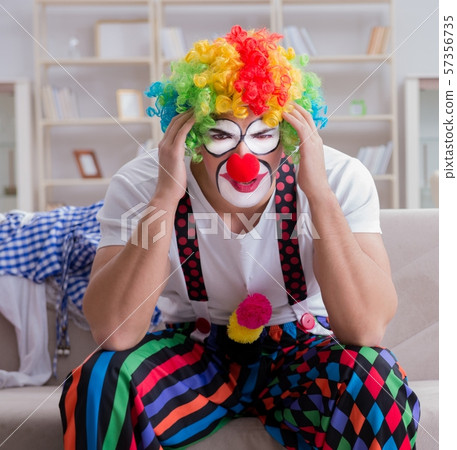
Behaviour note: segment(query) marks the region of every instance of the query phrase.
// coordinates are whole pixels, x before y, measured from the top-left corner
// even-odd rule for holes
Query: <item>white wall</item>
[[[0,6],[0,80],[10,80],[16,78],[24,78],[33,79],[33,49],[32,40],[28,33],[33,34],[33,0],[4,0]]]
[[[434,13],[423,25],[416,29],[438,5],[438,0],[396,0],[395,5],[396,30],[395,39],[397,62],[396,67],[397,73],[398,93],[399,131],[401,180],[403,178],[404,162],[403,150],[404,146],[404,128],[403,85],[405,77],[412,74],[429,75],[438,75],[438,12]],[[28,33],[33,34],[32,0],[4,0],[0,9],[0,80],[11,80],[15,78],[27,78],[33,80],[33,42],[31,37]],[[111,160],[107,170],[111,171],[131,156],[138,144],[133,142],[128,144],[129,148],[120,151],[121,159],[119,163]],[[66,38],[54,43],[54,51],[64,51],[66,43]],[[118,142],[107,133],[103,138],[108,147],[116,146]],[[129,77],[134,75],[128,70],[123,80],[123,85],[114,87],[127,87]],[[101,89],[110,81],[108,76],[105,80],[98,80],[98,85]],[[401,205],[404,205],[404,188],[401,183]],[[85,36],[83,19],[81,21],[81,33]],[[209,23],[202,19],[201,27],[204,28]],[[238,22],[235,11],[232,16],[234,23]],[[133,8],[129,14],[135,16],[137,9]],[[198,17],[192,18],[194,28]],[[65,158],[60,164],[68,164]],[[93,35],[88,33],[89,39],[93,39]],[[82,46],[86,45],[86,41],[82,39]]]

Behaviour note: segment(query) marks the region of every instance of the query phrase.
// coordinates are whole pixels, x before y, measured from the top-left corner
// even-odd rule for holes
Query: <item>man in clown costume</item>
[[[203,439],[237,416],[256,416],[273,438],[287,449],[414,449],[420,411],[417,397],[408,386],[403,371],[390,351],[379,346],[387,325],[396,311],[397,299],[379,227],[379,203],[372,177],[359,161],[323,144],[317,129],[326,124],[318,77],[304,70],[305,60],[279,45],[280,36],[263,29],[246,31],[237,25],[225,36],[212,41],[197,41],[186,56],[172,65],[171,76],[152,85],[146,93],[154,101],[147,113],[160,118],[164,135],[157,148],[131,161],[113,177],[100,214],[101,238],[84,301],[84,311],[100,349],[74,371],[65,384],[60,405],[66,449],[154,449],[183,448]],[[160,309],[166,327],[160,331],[148,332],[156,306]],[[132,220],[134,212],[142,218]]]

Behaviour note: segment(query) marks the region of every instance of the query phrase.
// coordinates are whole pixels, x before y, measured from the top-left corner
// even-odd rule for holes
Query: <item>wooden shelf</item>
[[[146,5],[150,3],[150,0],[35,0],[36,4],[47,5],[77,6],[79,5],[84,6],[91,6],[104,5],[108,6],[125,5]]]
[[[381,121],[386,121],[390,122],[394,120],[394,116],[391,114],[383,114],[371,115],[369,114],[357,116],[355,115],[341,115],[335,114],[328,117],[329,122],[358,122]]]
[[[392,174],[383,174],[381,175],[373,175],[373,179],[376,181],[395,181],[395,176]]]
[[[146,65],[151,63],[151,59],[149,57],[127,58],[120,58],[112,59],[93,57],[86,57],[82,58],[70,58],[48,59],[43,59],[39,60],[39,64],[46,66],[51,66],[55,65],[60,66],[81,66],[85,65],[89,66],[106,65]]]
[[[120,125],[118,124],[127,125],[141,124],[144,125],[151,125],[152,119],[148,117],[132,119],[120,119],[116,117],[108,117],[104,118],[86,118],[53,120],[47,119],[43,119],[41,122],[42,126],[47,127],[54,127],[77,126],[85,126]]]
[[[282,6],[295,5],[305,6],[310,5],[340,5],[363,4],[389,4],[391,0],[282,0]]]
[[[332,55],[314,56],[310,56],[309,61],[311,63],[366,63],[391,62],[391,55],[384,54],[374,55],[366,55]]]
[[[223,0],[191,0],[193,1],[185,0],[162,0],[161,2],[162,6],[175,5],[184,5],[189,6],[190,2],[193,5],[210,5],[212,6],[217,5],[226,6],[230,6],[234,4],[251,5],[260,5],[271,6],[271,0],[229,0],[231,1]]]
[[[82,179],[77,178],[59,179],[50,179],[44,180],[43,184],[47,187],[54,187],[61,186],[59,187],[70,186],[74,186],[97,185],[108,185],[111,179],[109,178],[80,178]]]

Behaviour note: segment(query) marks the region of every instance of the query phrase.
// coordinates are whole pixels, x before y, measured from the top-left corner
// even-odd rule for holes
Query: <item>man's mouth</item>
[[[237,182],[227,174],[229,173],[223,173],[219,175],[229,181],[235,190],[242,193],[249,193],[255,191],[262,180],[268,172],[263,173],[259,173],[256,178],[255,178],[249,182]]]

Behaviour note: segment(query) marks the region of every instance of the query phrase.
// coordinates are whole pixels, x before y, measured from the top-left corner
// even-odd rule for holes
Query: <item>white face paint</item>
[[[224,199],[233,205],[242,208],[248,208],[257,205],[268,193],[272,184],[271,170],[266,162],[259,160],[260,164],[260,169],[257,177],[253,180],[247,183],[237,182],[227,174],[227,160],[225,160],[219,168],[217,175],[217,183],[220,194]]]

